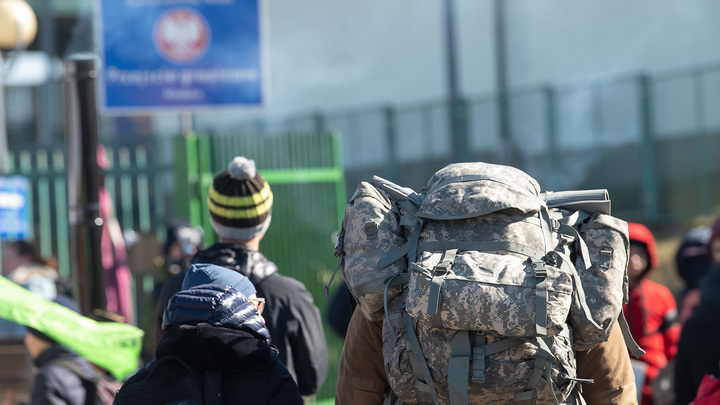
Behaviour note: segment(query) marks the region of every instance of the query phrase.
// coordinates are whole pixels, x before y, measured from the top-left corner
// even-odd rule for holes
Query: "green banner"
[[[1,276],[0,277],[0,317],[38,330],[79,354],[91,362],[107,370],[119,380],[123,380],[137,369],[142,342],[143,331],[132,325],[114,322],[98,322],[83,316],[63,306],[47,300]]]

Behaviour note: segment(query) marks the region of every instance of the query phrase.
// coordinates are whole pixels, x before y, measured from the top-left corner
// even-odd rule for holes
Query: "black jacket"
[[[161,358],[167,354],[180,358],[198,370],[218,371],[221,376],[221,391],[224,404],[273,405],[303,405],[303,400],[292,377],[284,365],[278,360],[277,353],[266,343],[246,331],[213,326],[206,323],[195,325],[181,325],[168,328],[156,351],[157,358]]]
[[[311,395],[317,392],[326,379],[328,370],[328,357],[327,346],[319,310],[314,304],[312,296],[302,283],[292,278],[279,274],[277,266],[258,251],[251,249],[248,245],[216,243],[201,251],[192,259],[192,263],[209,263],[235,270],[249,278],[256,288],[258,297],[266,298],[264,317],[272,340],[279,350],[279,358],[286,366],[295,379],[302,395]],[[179,274],[168,280],[158,300],[158,322],[162,323],[162,312],[171,296],[180,289],[184,274]]]
[[[683,326],[675,360],[675,384],[676,404],[683,405],[690,403],[695,397],[702,378],[705,374],[720,375],[719,363],[720,359],[720,300],[720,267],[715,267],[701,282],[701,305],[695,309],[691,318],[687,320]]]
[[[86,360],[63,346],[55,344],[35,358],[34,363],[38,370],[33,382],[29,405],[55,405],[59,404],[76,405],[85,405],[86,390],[82,380],[76,373],[62,366],[57,360],[73,362],[81,369],[86,371],[88,376],[93,376],[93,369]]]
[[[253,305],[233,288],[213,285],[201,285],[184,291],[171,298],[164,320],[165,333],[156,350],[156,357],[174,356],[186,362],[198,371],[219,373],[221,377],[221,396],[223,404],[275,404],[279,405],[302,404],[303,400],[293,379],[285,366],[279,361],[276,349],[270,345],[268,332]]]

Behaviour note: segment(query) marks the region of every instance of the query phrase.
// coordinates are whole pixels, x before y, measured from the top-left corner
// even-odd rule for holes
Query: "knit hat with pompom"
[[[273,194],[268,184],[257,171],[254,160],[239,156],[233,159],[226,170],[216,175],[209,191],[208,204],[211,216],[211,223],[214,229],[219,236],[227,239],[243,241],[249,240],[265,232],[270,224],[273,199]]]

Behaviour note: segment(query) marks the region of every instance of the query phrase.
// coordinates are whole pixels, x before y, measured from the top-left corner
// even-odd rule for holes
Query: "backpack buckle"
[[[444,261],[439,263],[432,269],[436,272],[440,272],[447,273],[452,263],[451,263],[447,261]]]
[[[534,261],[532,264],[536,278],[546,278],[547,276],[547,270],[545,267],[545,263],[541,261]]]
[[[380,225],[376,223],[371,221],[364,224],[364,230],[366,234],[368,240],[374,239],[378,238],[377,237],[379,226]]]

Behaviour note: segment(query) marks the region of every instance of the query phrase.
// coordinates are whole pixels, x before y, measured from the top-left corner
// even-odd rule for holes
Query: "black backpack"
[[[81,380],[86,392],[86,396],[85,405],[112,405],[114,398],[123,383],[109,379],[97,373],[90,374],[76,363],[67,359],[55,359],[48,362],[48,365],[57,365],[66,369],[77,375]]]
[[[222,403],[219,373],[201,372],[195,369],[179,358],[172,356],[165,356],[160,359],[151,362],[128,379],[122,386],[115,396],[114,405],[218,405]]]

